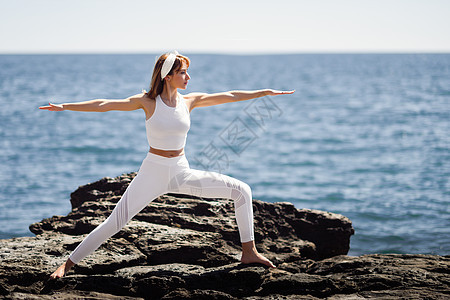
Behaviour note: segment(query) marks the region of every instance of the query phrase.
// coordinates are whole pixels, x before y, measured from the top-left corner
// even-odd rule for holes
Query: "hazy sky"
[[[257,0],[251,1],[239,0],[207,1],[201,0],[167,1],[133,0],[0,0],[0,53],[65,53],[94,52],[157,53],[174,49],[184,52],[219,53],[285,53],[308,52],[450,52],[450,0]]]

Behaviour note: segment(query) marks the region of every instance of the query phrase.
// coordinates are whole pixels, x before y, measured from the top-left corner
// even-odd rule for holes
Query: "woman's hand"
[[[66,109],[64,109],[62,104],[55,104],[49,103],[49,105],[47,106],[42,106],[38,108],[40,109],[52,111],[62,111]]]
[[[265,91],[267,96],[271,96],[287,94],[292,94],[296,91],[295,90],[287,91],[281,91],[269,89]]]

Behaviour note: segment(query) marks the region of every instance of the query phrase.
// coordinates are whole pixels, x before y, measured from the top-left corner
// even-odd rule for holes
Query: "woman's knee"
[[[245,197],[251,200],[252,198],[252,192],[251,188],[247,183],[243,182],[241,182],[241,190],[244,196]]]
[[[252,200],[252,192],[250,186],[242,181],[236,180],[237,185],[236,183],[232,188],[231,197],[233,200]]]

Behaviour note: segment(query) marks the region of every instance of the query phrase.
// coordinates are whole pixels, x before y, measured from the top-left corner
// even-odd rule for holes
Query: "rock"
[[[184,289],[178,289],[169,293],[160,299],[167,300],[183,300],[187,299],[198,300],[233,300],[237,298],[225,293],[214,290],[195,290],[191,291]]]
[[[55,216],[31,225],[30,229],[37,236],[0,240],[0,298],[11,299],[72,299],[76,298],[99,299],[315,299],[349,299],[380,298],[443,299],[449,296],[449,257],[426,255],[367,255],[359,257],[346,256],[349,248],[350,236],[354,233],[351,222],[344,216],[315,210],[297,209],[287,202],[271,203],[254,200],[255,232],[257,249],[279,266],[275,269],[256,264],[241,264],[239,235],[234,216],[233,201],[226,199],[202,199],[190,196],[171,194],[157,198],[118,233],[107,241],[95,252],[86,258],[63,278],[49,282],[48,275],[61,264],[84,237],[107,217],[136,173],[132,173],[113,178],[106,178],[81,187],[71,194],[72,211],[66,216]]]
[[[156,199],[138,214],[134,218],[136,226],[127,226],[118,235],[133,243],[147,249],[146,253],[154,252],[155,245],[168,242],[155,241],[152,237],[156,234],[164,239],[176,240],[174,234],[191,244],[199,243],[203,248],[210,244],[209,249],[199,250],[202,257],[204,251],[211,253],[212,248],[217,249],[217,258],[230,251],[237,251],[240,247],[238,229],[235,221],[233,200],[227,199],[204,199],[185,195],[169,194]],[[348,253],[350,242],[350,236],[354,234],[354,230],[349,219],[341,215],[314,210],[298,209],[288,202],[268,203],[254,199],[255,238],[261,251],[281,261],[302,257],[320,259]],[[112,178],[105,178],[81,187],[71,194],[72,212],[65,216],[56,216],[31,225],[29,230],[38,235],[47,232],[62,233],[70,235],[87,234],[103,221],[111,212],[135,174],[131,173]],[[167,226],[149,231],[148,224]],[[181,228],[178,233],[172,232],[177,228]],[[223,263],[230,262],[226,258]],[[158,230],[163,230],[158,234]]]
[[[44,300],[65,299],[69,300],[78,299],[101,300],[99,299],[126,300],[131,300],[144,299],[142,298],[123,296],[116,296],[114,295],[95,292],[84,291],[80,291],[74,290],[76,291],[58,292],[53,293],[50,295],[38,295],[16,292],[13,293],[8,296],[8,299],[15,300],[29,299],[30,300]]]
[[[105,177],[93,183],[90,183],[79,188],[70,195],[71,196],[70,201],[73,209],[80,206],[83,203],[89,201],[96,201],[100,199],[109,198],[116,196],[121,196],[124,192],[128,185],[137,174],[137,172],[127,174],[123,174],[115,178]]]

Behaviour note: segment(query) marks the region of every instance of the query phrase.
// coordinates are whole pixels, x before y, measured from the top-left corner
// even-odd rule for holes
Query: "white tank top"
[[[148,143],[153,148],[164,150],[178,150],[184,147],[186,143],[187,132],[190,130],[190,114],[184,99],[181,94],[177,93],[177,102],[176,107],[171,107],[164,103],[159,94],[155,99],[156,101],[155,110],[153,114],[146,122],[146,128]]]

